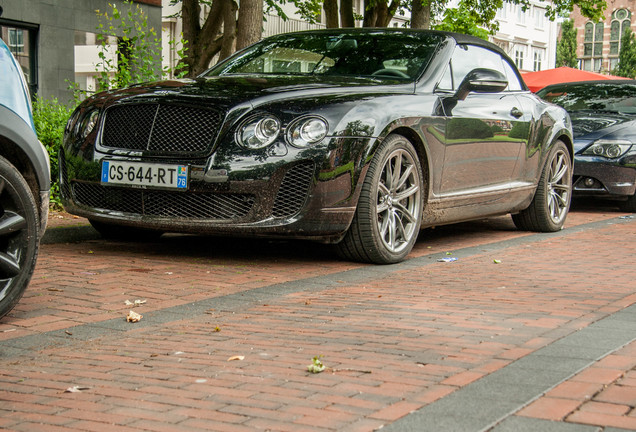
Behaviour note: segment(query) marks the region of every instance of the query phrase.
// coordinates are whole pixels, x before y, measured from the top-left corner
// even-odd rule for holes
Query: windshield
[[[415,80],[428,64],[440,42],[445,38],[441,35],[410,32],[340,32],[336,33],[330,32],[314,32],[280,35],[263,40],[205,73],[205,77],[233,74],[314,75],[350,76],[410,81]]]
[[[636,85],[632,84],[621,84],[596,82],[594,83],[578,84],[574,83],[555,86],[540,91],[536,94],[547,101],[561,106],[569,112],[583,111],[585,110],[608,111],[624,113],[636,114]]]

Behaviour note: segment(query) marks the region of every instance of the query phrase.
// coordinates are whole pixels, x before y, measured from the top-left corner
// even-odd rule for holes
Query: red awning
[[[608,75],[567,67],[558,67],[560,68],[550,69],[542,71],[522,73],[522,77],[528,87],[532,92],[536,92],[546,86],[559,83],[583,81],[619,79],[629,79],[612,75]]]

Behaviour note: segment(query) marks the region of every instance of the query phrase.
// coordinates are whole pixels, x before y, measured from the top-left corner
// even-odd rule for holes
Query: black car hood
[[[397,80],[381,80],[370,78],[311,76],[277,76],[255,75],[234,75],[203,78],[165,81],[135,85],[125,89],[105,93],[95,96],[103,98],[106,104],[144,99],[150,100],[195,98],[208,99],[216,105],[234,106],[258,99],[264,101],[296,97],[335,94],[341,95],[359,93],[406,93],[414,91],[414,83],[407,83]]]
[[[586,110],[584,111],[573,111],[569,113],[572,121],[574,138],[583,137],[587,135],[597,135],[601,136],[611,132],[615,129],[619,129],[624,123],[636,120],[636,116],[632,115],[622,114],[617,112],[599,111]]]
[[[575,140],[575,151],[578,151],[593,141],[601,138],[612,139],[622,139],[633,140],[636,128],[636,115],[624,114],[616,112],[587,110],[585,111],[576,111],[570,112],[570,117],[572,121],[573,132],[573,136]]]

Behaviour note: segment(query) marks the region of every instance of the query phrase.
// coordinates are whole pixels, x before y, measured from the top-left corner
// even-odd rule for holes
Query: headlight
[[[97,124],[98,118],[98,110],[94,110],[85,118],[82,124],[82,129],[81,136],[84,140],[93,130]]]
[[[267,115],[263,117],[252,118],[243,123],[237,132],[237,141],[246,148],[253,149],[261,149],[271,144],[277,137],[280,131],[281,127],[280,121],[275,117],[271,115]]]
[[[323,119],[315,116],[305,117],[295,120],[289,127],[287,133],[287,140],[292,145],[299,148],[305,148],[319,142],[326,137],[328,130],[327,122]]]
[[[583,155],[590,155],[603,157],[613,159],[621,156],[628,152],[632,145],[631,142],[624,140],[598,140],[582,152]]]

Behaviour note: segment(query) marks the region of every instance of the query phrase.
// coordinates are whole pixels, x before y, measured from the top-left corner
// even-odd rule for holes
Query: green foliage
[[[297,6],[297,11],[301,18],[308,22],[312,24],[319,23],[320,16],[322,12],[322,0],[297,0],[293,2]]]
[[[619,54],[619,59],[617,67],[611,72],[615,75],[634,79],[636,76],[636,37],[629,27],[623,34],[621,42],[621,48]]]
[[[436,30],[447,31],[472,35],[487,40],[490,33],[497,29],[489,29],[482,28],[485,24],[481,16],[473,9],[469,9],[465,1],[460,3],[458,8],[448,8],[444,10],[443,19],[435,24],[431,27]]]
[[[564,66],[576,68],[578,64],[578,60],[576,52],[577,48],[577,29],[575,28],[572,20],[566,20],[562,23],[561,32],[561,36],[557,44],[556,61],[556,67],[560,67]]]
[[[54,98],[50,100],[43,99],[38,97],[33,105],[33,115],[36,131],[38,138],[46,148],[49,154],[51,162],[51,203],[54,208],[61,208],[58,179],[59,177],[57,160],[58,152],[63,140],[65,125],[74,107],[64,105]]]

